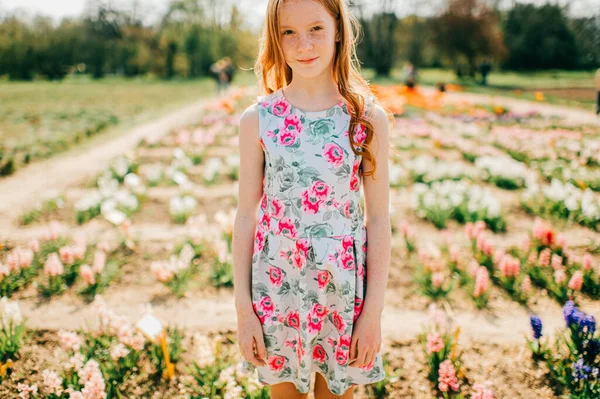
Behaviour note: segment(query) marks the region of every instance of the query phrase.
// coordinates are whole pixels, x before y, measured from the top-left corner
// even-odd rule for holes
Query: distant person
[[[416,85],[416,81],[417,77],[416,67],[410,62],[406,62],[403,69],[405,80],[406,85],[412,88]]]
[[[483,86],[487,86],[487,77],[491,71],[492,67],[491,63],[487,61],[482,63],[481,63],[479,67],[481,75],[482,75],[482,84]]]
[[[229,87],[232,81],[235,69],[235,67],[231,59],[231,58],[226,56],[222,59],[223,61],[223,70],[225,74],[224,76],[225,80],[225,88]]]
[[[597,103],[596,114],[600,115],[600,68],[599,68],[596,73],[595,78],[596,83],[597,99]]]

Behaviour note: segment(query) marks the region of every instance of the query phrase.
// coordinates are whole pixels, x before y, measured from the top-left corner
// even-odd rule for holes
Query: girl
[[[316,399],[353,397],[354,386],[380,381],[385,378],[381,354],[381,320],[391,247],[388,163],[389,150],[388,115],[379,105],[375,105],[367,84],[359,73],[355,53],[355,32],[358,27],[344,0],[269,0],[259,57],[255,67],[265,95],[243,113],[239,126],[240,152],[239,198],[233,236],[234,278],[238,339],[245,369],[251,371],[257,369],[260,382],[271,387],[271,398],[307,398],[312,372],[316,372],[314,391]],[[364,178],[365,211],[363,216],[359,189]]]

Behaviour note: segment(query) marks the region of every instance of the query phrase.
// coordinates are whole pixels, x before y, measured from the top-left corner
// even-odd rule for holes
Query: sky
[[[19,8],[29,13],[40,13],[51,16],[57,19],[66,16],[74,17],[79,16],[83,12],[86,0],[0,0],[0,9],[12,11]],[[505,4],[510,5],[515,1],[522,2],[538,3],[539,4],[549,2],[563,4],[570,3],[572,12],[576,15],[600,15],[600,0],[502,0]],[[248,23],[254,28],[258,28],[261,24],[264,18],[264,14],[268,0],[237,0],[235,1],[243,15],[246,16]],[[169,0],[138,0],[142,7],[149,9],[164,10]],[[403,9],[412,8],[406,4],[412,4],[420,0],[397,0],[398,10],[401,14]],[[131,0],[103,0],[115,3],[124,2],[131,2]],[[375,1],[367,3],[377,3]]]

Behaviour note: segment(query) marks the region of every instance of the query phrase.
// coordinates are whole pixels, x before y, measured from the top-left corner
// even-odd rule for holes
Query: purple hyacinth
[[[572,375],[575,379],[576,381],[581,380],[586,380],[588,379],[591,372],[592,372],[592,368],[588,365],[584,364],[583,359],[581,358],[576,362],[572,363],[571,367],[572,367],[573,371]]]
[[[542,332],[543,325],[542,321],[540,317],[536,315],[531,315],[530,318],[531,327],[533,331],[533,335],[534,339],[538,339],[543,335]]]
[[[563,308],[563,313],[567,327],[570,328],[574,325],[578,326],[580,332],[586,332],[591,335],[595,334],[596,327],[596,323],[595,319],[593,315],[588,315],[584,312],[575,307],[572,300],[566,302]]]

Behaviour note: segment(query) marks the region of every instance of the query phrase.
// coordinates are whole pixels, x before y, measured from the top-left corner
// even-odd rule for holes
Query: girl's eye
[[[282,33],[284,35],[285,35],[293,33],[291,30],[287,30]]]
[[[324,29],[320,26],[317,26],[312,29],[314,30],[320,30]]]

